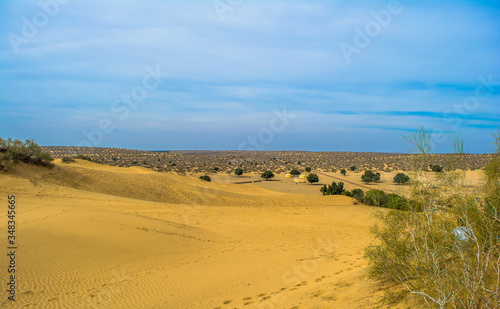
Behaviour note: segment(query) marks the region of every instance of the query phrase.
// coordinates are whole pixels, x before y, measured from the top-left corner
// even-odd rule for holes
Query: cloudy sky
[[[500,125],[500,1],[281,1],[226,0],[216,1],[80,1],[76,0],[0,1],[1,60],[0,65],[0,138],[35,139],[40,145],[77,145],[155,150],[182,149],[231,149],[404,152],[407,148],[401,137],[421,126],[434,132],[433,141],[437,152],[448,152],[454,135],[460,134],[467,142],[471,153],[492,152],[491,135]]]

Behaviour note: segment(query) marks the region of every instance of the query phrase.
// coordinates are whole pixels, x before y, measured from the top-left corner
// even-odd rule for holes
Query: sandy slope
[[[0,174],[1,227],[0,236],[2,247],[6,247],[7,195],[15,194],[18,202],[17,231],[18,241],[17,272],[19,280],[15,305],[6,301],[7,295],[3,288],[0,307],[37,308],[372,308],[379,296],[376,284],[364,277],[363,249],[369,242],[368,230],[375,220],[371,217],[374,208],[352,204],[351,198],[282,193],[253,185],[240,185],[204,182],[194,178],[152,172],[141,168],[118,168],[80,161],[72,164],[57,163],[55,169],[19,165],[8,174]],[[4,255],[0,260],[0,279],[7,281],[7,259]]]

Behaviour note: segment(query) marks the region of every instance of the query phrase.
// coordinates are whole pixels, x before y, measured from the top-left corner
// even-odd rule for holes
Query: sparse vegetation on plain
[[[128,166],[137,165],[161,172],[192,173],[213,173],[215,165],[220,168],[219,172],[230,173],[237,167],[241,167],[246,173],[256,173],[260,174],[267,170],[277,173],[282,173],[301,167],[294,162],[300,161],[302,166],[306,166],[317,172],[336,172],[346,167],[357,166],[356,171],[409,171],[411,167],[411,160],[412,154],[384,153],[356,152],[315,152],[293,151],[157,151],[159,152],[111,148],[71,147],[42,147],[44,151],[48,151],[53,158],[71,157],[79,154],[92,159],[98,159],[104,164],[115,166]],[[491,160],[491,154],[466,154],[456,167],[465,170],[480,170]],[[449,161],[450,154],[430,154],[431,162],[445,167]],[[149,163],[144,166],[143,161]]]

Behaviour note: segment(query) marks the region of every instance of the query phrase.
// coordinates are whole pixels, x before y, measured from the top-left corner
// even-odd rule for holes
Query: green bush
[[[92,158],[88,156],[80,154],[77,155],[72,157],[75,159],[80,159],[90,161],[92,161]]]
[[[61,161],[64,163],[76,162],[75,161],[72,157],[64,156],[61,158]]]
[[[274,177],[274,173],[271,171],[265,171],[265,172],[261,174],[261,178],[264,178],[265,180],[269,180],[269,179]]]
[[[297,176],[301,174],[301,172],[296,169],[294,169],[290,171],[290,174],[293,176]]]
[[[211,182],[211,178],[207,175],[202,175],[204,176],[200,176],[199,179],[209,182]]]
[[[354,189],[350,192],[352,193],[352,197],[358,199],[356,200],[361,201],[363,199],[364,195],[364,193],[362,189],[356,188],[358,189]]]
[[[345,169],[341,169],[341,174],[345,176],[346,176],[346,170]]]
[[[364,175],[361,176],[362,181],[365,182],[376,182],[380,180],[380,176],[381,176],[379,172],[375,173],[371,171],[365,171]]]
[[[443,167],[442,167],[439,165],[431,165],[429,166],[431,170],[432,171],[438,173],[443,172]]]
[[[321,188],[320,189],[320,193],[321,191],[323,195],[340,195],[345,191],[343,182],[339,182],[338,185],[336,182],[332,182],[332,184],[327,186],[325,185]]]
[[[392,193],[387,195],[387,196],[389,200],[387,206],[389,208],[401,210],[410,210],[410,201],[406,198],[401,196],[394,193]]]
[[[319,178],[317,174],[314,174],[312,173],[307,176],[307,180],[310,184],[314,183],[319,182]]]
[[[394,182],[399,184],[408,182],[410,179],[410,177],[409,177],[403,173],[398,173],[393,179]]]
[[[23,142],[19,140],[12,140],[10,137],[6,140],[0,138],[0,169],[7,171],[15,164],[19,162],[44,166],[52,166],[51,162],[53,160],[48,152],[43,151],[39,145],[32,140],[27,140]]]
[[[367,191],[362,200],[364,204],[372,206],[383,207],[388,207],[390,199],[389,198],[385,193],[385,192],[381,190],[374,189],[372,190]]]
[[[243,174],[243,170],[240,168],[236,168],[234,171],[235,175],[239,176]]]
[[[306,167],[305,170],[305,172],[309,172],[307,173],[311,172],[311,167]]]
[[[349,197],[353,197],[353,195],[351,191],[346,191],[348,190],[344,191],[343,191],[341,195],[347,196]]]

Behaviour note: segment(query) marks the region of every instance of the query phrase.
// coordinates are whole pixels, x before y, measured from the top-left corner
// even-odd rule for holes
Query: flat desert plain
[[[141,167],[114,167],[79,160],[65,165],[58,159],[53,169],[19,164],[7,173],[0,173],[0,195],[3,207],[0,235],[2,245],[6,249],[7,229],[7,197],[15,194],[17,203],[16,302],[7,301],[8,294],[3,287],[0,308],[15,308],[374,308],[384,292],[380,284],[367,278],[363,250],[371,241],[369,231],[375,220],[372,214],[378,209],[354,203],[353,199],[343,196],[323,196],[297,191],[289,193],[265,187],[261,184],[236,184],[224,182],[204,182],[194,177],[155,172]],[[8,258],[4,253],[0,259],[0,276],[4,288],[8,280]],[[319,190],[319,186],[300,184],[306,186]]]

